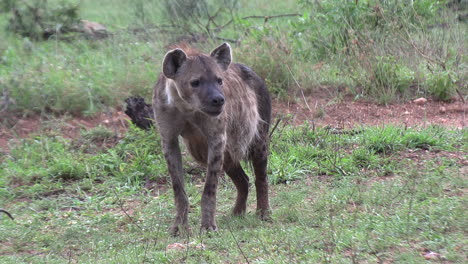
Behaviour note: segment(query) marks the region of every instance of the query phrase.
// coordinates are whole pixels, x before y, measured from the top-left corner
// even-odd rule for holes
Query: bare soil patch
[[[116,110],[111,113],[104,114],[104,113],[91,117],[72,117],[66,116],[57,118],[50,116],[37,116],[25,117],[9,116],[0,121],[0,154],[9,152],[9,141],[17,141],[23,138],[39,135],[47,134],[52,135],[60,135],[66,138],[73,139],[79,137],[81,131],[101,126],[107,127],[113,131],[116,137],[120,137],[128,129],[129,123],[129,118],[121,111]]]
[[[338,97],[325,96],[321,93],[286,101],[277,99],[273,101],[274,118],[281,118],[285,122],[295,125],[303,124],[305,122],[313,123],[317,126],[330,126],[334,128],[350,128],[362,125],[375,125],[396,124],[410,127],[417,126],[438,125],[460,129],[467,127],[468,104],[458,101],[448,103],[429,100],[423,105],[418,105],[412,102],[387,105],[386,106],[364,101],[356,101],[349,98],[337,99]],[[128,129],[129,119],[123,111],[117,110],[110,113],[89,117],[58,117],[60,118],[35,116],[29,117],[20,117],[13,115],[4,115],[0,121],[0,153],[7,153],[9,149],[8,142],[35,135],[46,134],[59,134],[67,138],[74,138],[78,137],[82,129],[89,129],[100,125],[105,126],[113,130],[116,136],[120,136]]]
[[[351,100],[347,98],[339,100],[335,99],[316,97],[313,95],[303,98],[299,98],[294,101],[274,101],[274,111],[277,116],[282,116],[287,119],[293,124],[297,125],[305,122],[314,123],[318,126],[330,126],[336,128],[350,128],[362,125],[384,125],[389,124],[402,125],[410,127],[420,126],[437,125],[454,128],[462,129],[468,125],[467,119],[468,115],[468,104],[461,101],[445,102],[440,102],[429,100],[423,105],[418,105],[412,102],[408,102],[399,104],[381,105],[369,102]]]

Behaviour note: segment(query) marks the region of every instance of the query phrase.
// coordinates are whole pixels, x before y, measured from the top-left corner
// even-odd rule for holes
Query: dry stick
[[[423,58],[432,63],[441,66],[446,72],[446,64],[438,58],[434,59],[430,57],[424,53],[419,49],[414,42],[410,40],[410,34],[406,28],[404,30],[407,36],[407,37],[404,36],[398,32],[397,32],[403,40],[404,41],[412,46],[416,51],[416,52],[420,54]],[[459,89],[457,87],[456,90],[458,96],[459,96],[463,103],[467,103],[466,102]],[[383,18],[388,24],[388,21],[384,15]]]
[[[115,190],[113,190],[113,191],[116,196],[118,204],[120,208],[130,220],[131,222],[141,230],[143,231],[143,228],[129,215],[125,209],[124,210],[123,204]]]
[[[443,62],[439,59],[434,59],[423,53],[414,43],[414,42],[408,39],[406,39],[402,37],[404,41],[408,43],[424,58],[429,61],[442,67],[445,72],[447,70],[446,67],[445,63]],[[456,92],[464,104],[466,102],[464,98],[458,88],[455,88]],[[406,30],[405,29],[405,33],[409,36],[409,32]]]
[[[278,126],[280,122],[281,122],[283,118],[281,117],[279,118],[278,118],[269,135],[270,140],[271,139],[274,132]]]
[[[231,229],[229,222],[226,222],[227,224],[228,229],[236,244],[236,245],[244,258],[247,263],[247,264],[251,264],[250,263],[248,259],[244,253],[240,246]]]
[[[295,16],[301,16],[303,15],[296,13],[292,13],[294,14],[287,14],[273,15],[269,16],[255,15],[243,17],[242,19],[258,18],[262,18],[266,21],[272,18],[290,17]]]
[[[236,46],[240,41],[240,39],[237,40],[228,38],[221,37],[217,37],[216,35],[215,39],[227,42],[236,43]]]
[[[365,240],[365,241],[368,247],[371,251],[370,250],[370,254],[374,255],[377,258],[378,262],[376,263],[380,264],[383,263],[383,260],[379,257],[377,253],[373,247],[372,248],[369,242],[368,235],[368,233]]]
[[[189,245],[190,239],[190,233],[187,229],[186,231],[187,237],[186,249],[186,253],[185,260],[186,262],[189,256],[189,251],[190,243]]]
[[[456,88],[456,92],[461,99],[464,104],[466,103],[465,99],[458,88]]]
[[[155,247],[158,241],[160,228],[162,226],[159,224],[158,223],[156,232],[157,236],[152,240],[154,240],[153,247]],[[149,243],[147,247],[145,247],[145,250],[144,259],[146,259],[147,254],[149,247]],[[153,230],[154,229],[150,230],[153,231]]]
[[[311,108],[310,108],[303,92],[303,89],[302,88],[296,79],[289,66],[290,65],[286,65],[287,68],[296,84],[300,90],[304,101],[309,111],[312,112]]]
[[[291,14],[284,14],[267,16],[255,15],[243,17],[241,18],[242,20],[247,19],[253,19],[251,18],[258,19],[264,19],[265,23],[266,22],[270,19],[274,18],[289,17],[298,17],[303,16],[300,14],[295,13]],[[218,31],[226,27],[235,21],[232,19],[225,24],[216,28]]]
[[[0,212],[2,212],[6,214],[11,220],[14,220],[13,216],[7,211],[3,209],[0,209]]]

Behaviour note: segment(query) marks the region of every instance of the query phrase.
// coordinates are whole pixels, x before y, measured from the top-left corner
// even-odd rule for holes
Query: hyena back
[[[184,187],[182,160],[178,139],[181,135],[189,152],[195,160],[207,167],[206,181],[202,196],[201,205],[202,213],[201,228],[205,230],[217,230],[215,218],[217,184],[219,175],[224,171],[233,181],[237,190],[237,197],[232,214],[241,215],[245,213],[250,180],[240,165],[241,160],[246,159],[251,160],[256,178],[255,183],[257,194],[257,214],[263,219],[267,219],[270,214],[267,177],[268,133],[271,116],[271,101],[269,93],[263,80],[247,67],[241,64],[231,63],[231,47],[225,43],[212,51],[209,56],[184,48],[177,48],[168,52],[164,57],[163,70],[154,88],[153,105],[156,124],[162,139],[164,153],[172,183],[175,198],[176,216],[171,232],[176,235],[180,227],[187,228],[189,202]]]

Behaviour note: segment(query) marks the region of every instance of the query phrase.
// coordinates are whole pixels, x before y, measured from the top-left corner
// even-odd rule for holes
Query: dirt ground
[[[428,100],[423,106],[412,102],[397,104],[392,104],[385,106],[363,101],[358,101],[347,99],[328,98],[321,96],[309,95],[305,97],[299,97],[293,101],[273,100],[273,106],[274,120],[279,118],[283,122],[298,125],[305,122],[314,123],[316,127],[327,126],[334,128],[348,129],[363,125],[375,125],[396,124],[411,127],[417,126],[438,125],[460,129],[468,127],[468,104],[459,100],[448,103]],[[0,152],[6,153],[9,151],[8,142],[18,140],[25,137],[46,133],[56,133],[71,138],[77,137],[82,129],[87,129],[102,125],[113,129],[118,136],[127,130],[129,123],[129,119],[123,111],[116,110],[112,113],[99,115],[92,117],[56,117],[46,116],[20,117],[13,115],[3,114],[0,121]]]
[[[419,105],[413,102],[386,105],[379,105],[374,103],[363,101],[355,101],[348,98],[340,100],[325,98],[320,98],[316,96],[308,96],[306,97],[298,98],[294,101],[288,102],[274,102],[274,112],[279,116],[291,120],[292,124],[301,124],[305,122],[313,122],[318,126],[330,126],[334,128],[351,128],[362,125],[378,125],[393,124],[404,125],[409,127],[433,125],[439,125],[454,128],[461,129],[468,126],[468,103],[463,103],[460,99],[449,103],[429,100],[424,105]]]

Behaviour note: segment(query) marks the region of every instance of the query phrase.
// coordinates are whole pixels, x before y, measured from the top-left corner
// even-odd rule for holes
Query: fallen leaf
[[[174,244],[170,244],[165,248],[168,250],[182,250],[186,248],[187,247],[183,244],[179,243],[172,243]]]
[[[438,253],[433,252],[431,251],[427,251],[422,254],[426,260],[439,260],[441,259],[441,255]]]

